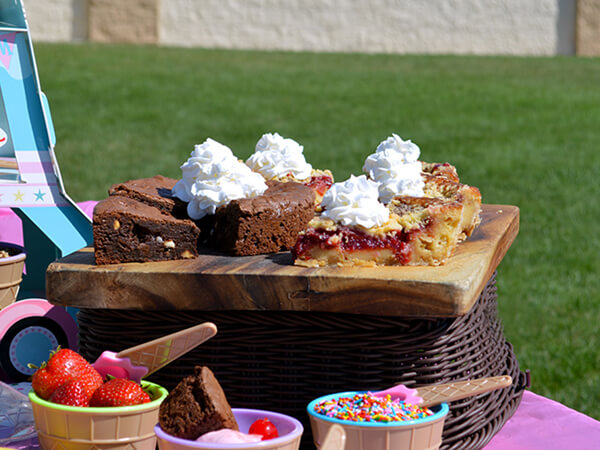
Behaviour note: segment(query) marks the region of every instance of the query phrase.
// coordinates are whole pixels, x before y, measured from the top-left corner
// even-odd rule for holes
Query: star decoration
[[[19,189],[17,192],[13,194],[15,198],[15,201],[23,201],[24,192],[23,194]]]
[[[35,201],[41,200],[39,201],[44,201],[44,196],[47,194],[40,191],[42,190],[40,188],[37,193],[34,194],[36,198],[35,197]]]

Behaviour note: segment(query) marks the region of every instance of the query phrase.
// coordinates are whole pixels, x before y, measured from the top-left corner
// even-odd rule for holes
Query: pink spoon
[[[104,377],[110,375],[119,378],[128,378],[139,383],[141,379],[153,373],[214,336],[218,332],[214,323],[206,322],[124,350],[118,353],[108,351],[104,351],[92,366]]]
[[[411,389],[401,384],[378,392],[373,392],[373,395],[380,397],[390,396],[393,401],[397,399],[406,403],[417,404],[421,406],[426,407],[437,405],[441,403],[455,401],[497,389],[507,387],[512,384],[512,378],[507,375],[463,381],[444,384],[425,386],[419,387],[415,389]]]

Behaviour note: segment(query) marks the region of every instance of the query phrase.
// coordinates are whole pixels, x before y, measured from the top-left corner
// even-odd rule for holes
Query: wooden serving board
[[[459,245],[454,256],[443,266],[337,267],[309,268],[294,266],[289,252],[268,255],[233,257],[215,253],[201,254],[197,259],[187,260],[95,266],[93,248],[85,248],[51,264],[46,272],[47,297],[52,303],[83,308],[98,308],[148,310],[274,310],[319,311],[396,316],[432,317],[453,317],[467,314],[517,235],[519,224],[519,210],[516,206],[482,205],[482,222],[470,238]]]

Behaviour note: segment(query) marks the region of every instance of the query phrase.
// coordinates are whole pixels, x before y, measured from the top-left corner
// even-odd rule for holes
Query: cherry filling
[[[433,166],[433,170],[435,170],[441,167],[446,168],[450,168],[451,166],[450,164],[446,162],[447,163],[435,163]]]
[[[317,192],[322,197],[328,189],[332,186],[333,180],[330,176],[326,175],[322,175],[318,176],[312,176],[310,180],[304,184]]]
[[[411,256],[411,249],[408,242],[409,234],[402,232],[388,234],[382,237],[374,236],[359,230],[347,227],[340,227],[336,230],[329,230],[309,228],[305,234],[300,236],[292,251],[293,255],[295,259],[305,259],[309,250],[316,247],[323,249],[331,249],[338,248],[343,252],[350,252],[362,250],[367,250],[388,249],[392,250],[397,261],[401,264],[407,264]]]

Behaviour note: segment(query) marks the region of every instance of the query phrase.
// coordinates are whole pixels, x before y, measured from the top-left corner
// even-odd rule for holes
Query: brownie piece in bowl
[[[195,366],[194,374],[183,378],[170,393],[160,406],[159,423],[162,430],[169,434],[180,438],[193,440],[206,433],[225,428],[239,430],[238,425],[223,390],[212,372],[208,367]]]

